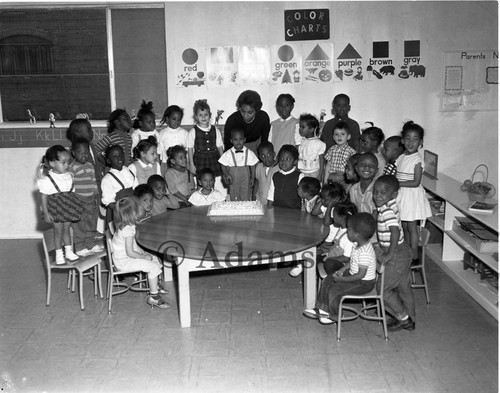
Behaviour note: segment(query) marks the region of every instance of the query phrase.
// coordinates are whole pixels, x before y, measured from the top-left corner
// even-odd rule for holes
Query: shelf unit
[[[471,270],[465,270],[463,260],[466,252],[471,254],[489,268],[498,274],[498,250],[494,253],[481,253],[474,248],[472,242],[461,236],[453,230],[453,224],[457,216],[470,218],[487,229],[493,231],[498,236],[498,207],[490,214],[475,213],[468,210],[470,203],[467,193],[460,190],[461,183],[439,172],[438,179],[432,179],[426,176],[422,177],[422,185],[429,192],[445,201],[445,210],[444,219],[433,217],[429,219],[437,228],[443,232],[443,244],[432,244],[427,247],[427,253],[442,269],[493,316],[498,320],[498,292],[488,284],[480,279],[480,275]]]

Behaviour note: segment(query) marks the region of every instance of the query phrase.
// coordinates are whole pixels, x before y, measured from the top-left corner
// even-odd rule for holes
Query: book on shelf
[[[475,201],[469,206],[468,210],[472,211],[473,212],[481,213],[492,214],[497,205],[495,204],[483,202]]]

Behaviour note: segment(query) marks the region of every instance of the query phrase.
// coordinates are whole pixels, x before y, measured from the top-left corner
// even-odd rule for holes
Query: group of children
[[[220,132],[211,122],[211,110],[206,100],[196,100],[193,109],[194,126],[189,132],[180,127],[184,111],[176,105],[167,107],[160,124],[166,126],[158,133],[152,103],[144,100],[134,122],[125,110],[118,109],[109,114],[107,134],[93,144],[93,132],[88,119],[76,119],[71,122],[67,133],[71,143],[71,156],[63,146],[57,145],[48,149],[43,161],[39,184],[44,221],[53,223],[56,236],[56,264],[63,264],[102,250],[96,242],[98,216],[114,222],[116,231],[113,242],[118,256],[117,268],[126,270],[134,260],[140,261],[150,280],[149,304],[162,308],[169,306],[160,296],[161,288],[158,284],[160,262],[134,243],[135,225],[153,215],[192,205],[205,205],[224,200],[259,200],[265,205],[300,209],[322,218],[322,224],[330,227],[330,234],[320,248],[323,252],[317,268],[324,279],[316,308],[304,312],[326,324],[335,321],[341,294],[362,292],[375,284],[375,261],[386,264],[386,287],[390,310],[395,317],[390,329],[414,328],[414,312],[409,277],[411,261],[418,258],[418,222],[431,215],[421,184],[422,162],[418,149],[422,146],[423,129],[410,121],[404,125],[401,135],[385,139],[382,130],[372,124],[361,132],[357,122],[349,118],[350,102],[348,95],[338,94],[332,102],[333,119],[326,122],[321,131],[318,119],[310,114],[302,114],[298,120],[291,115],[295,100],[290,94],[281,94],[276,101],[276,109],[280,117],[270,124],[269,140],[247,144],[244,129],[232,128],[225,136],[232,146],[224,151],[225,142]],[[300,263],[289,273],[296,277],[303,271]],[[74,251],[69,234],[70,225],[74,233]]]

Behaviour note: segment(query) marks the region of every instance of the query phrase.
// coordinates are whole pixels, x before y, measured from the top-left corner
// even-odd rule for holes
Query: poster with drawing
[[[426,79],[426,60],[425,56],[422,56],[421,40],[405,40],[403,41],[398,41],[397,44],[399,51],[402,55],[398,57],[398,61],[395,67],[392,67],[391,71],[392,71],[397,80]]]
[[[176,87],[181,88],[196,87],[205,86],[207,73],[206,70],[206,59],[205,48],[185,48],[181,50],[175,50],[175,61],[176,83]]]
[[[230,47],[212,47],[207,49],[206,57],[207,71],[207,81],[206,83],[208,87],[220,87],[235,86],[237,85],[238,69],[238,47],[228,46]]]
[[[461,51],[447,51],[443,52],[444,65],[443,72],[443,80],[441,94],[441,111],[487,111],[498,110],[498,50],[463,50]]]
[[[366,63],[366,81],[381,81],[395,78],[396,60],[398,57],[398,50],[396,40],[386,41],[373,41],[370,45],[369,57]]]
[[[260,85],[268,83],[270,76],[270,51],[268,46],[242,46],[239,50],[238,72],[237,81],[239,85]]]
[[[366,63],[366,59],[361,55],[359,50],[365,47],[360,43],[349,42],[348,44],[342,45],[338,55],[335,60],[334,69],[334,81],[361,81],[367,78]]]
[[[333,79],[333,44],[324,43],[318,44],[311,42],[302,44],[303,62],[304,77],[302,82],[307,83],[332,83]]]
[[[289,43],[281,45],[272,45],[270,48],[271,74],[269,83],[274,85],[299,84],[302,80],[302,59],[301,46],[297,44],[292,44]]]

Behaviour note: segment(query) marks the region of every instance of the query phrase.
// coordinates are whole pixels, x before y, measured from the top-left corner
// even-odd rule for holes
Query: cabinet
[[[444,216],[433,217],[428,220],[443,232],[443,241],[439,244],[430,244],[427,248],[427,254],[455,281],[493,316],[498,320],[498,291],[482,279],[484,274],[477,274],[474,269],[467,269],[464,265],[464,258],[469,259],[471,255],[482,268],[490,269],[493,274],[498,274],[498,246],[495,251],[479,252],[476,243],[473,239],[469,239],[456,229],[456,217],[465,217],[484,228],[494,233],[498,242],[498,206],[492,214],[475,213],[468,210],[470,204],[467,193],[460,190],[461,183],[445,175],[440,173],[437,180],[422,176],[422,185],[431,195],[443,200],[445,204]]]

